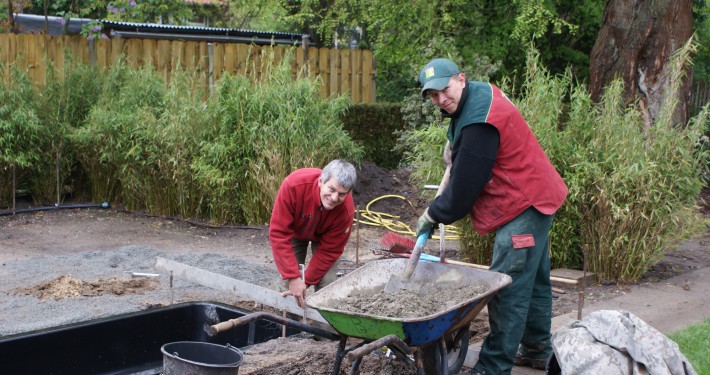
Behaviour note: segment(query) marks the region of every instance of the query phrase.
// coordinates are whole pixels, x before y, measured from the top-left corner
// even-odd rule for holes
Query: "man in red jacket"
[[[478,361],[470,374],[509,375],[514,365],[544,369],[547,361],[552,353],[551,338],[552,296],[550,279],[549,234],[554,216],[565,200],[568,188],[548,158],[522,114],[500,89],[486,82],[469,81],[453,62],[447,59],[433,59],[421,70],[419,80],[422,86],[421,94],[441,109],[441,114],[451,120],[447,135],[451,150],[452,164],[448,183],[441,194],[432,201],[417,223],[417,234],[430,233],[435,223],[450,224],[470,214],[474,228],[482,235],[495,232],[495,240],[490,270],[507,274],[512,277],[512,283],[498,292],[488,304],[490,333],[483,342]]]
[[[274,260],[283,280],[284,296],[291,295],[295,297],[299,306],[303,307],[307,288],[313,284],[317,290],[333,282],[337,277],[338,261],[350,236],[350,230],[353,222],[354,206],[351,191],[356,182],[356,171],[353,164],[337,159],[332,161],[321,170],[316,168],[305,168],[294,171],[283,182],[279,190],[275,201],[269,228],[269,234]],[[298,264],[305,264],[309,241],[312,249],[312,256],[302,279]]]

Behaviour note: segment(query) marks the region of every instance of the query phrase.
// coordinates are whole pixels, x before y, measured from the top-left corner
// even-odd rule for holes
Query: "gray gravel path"
[[[15,334],[129,312],[140,311],[152,306],[169,304],[171,299],[173,303],[199,300],[232,303],[238,300],[222,292],[217,291],[174,278],[171,294],[169,275],[159,275],[160,287],[142,294],[126,294],[119,296],[112,294],[89,297],[64,298],[59,300],[49,299],[39,299],[31,295],[18,295],[18,288],[28,287],[66,275],[85,281],[91,281],[99,279],[124,278],[126,272],[155,273],[154,264],[157,256],[163,257],[220,274],[276,290],[278,277],[275,268],[252,263],[240,258],[210,253],[165,253],[148,246],[126,246],[112,251],[96,251],[49,256],[43,255],[5,262],[0,267],[0,318],[0,336]]]

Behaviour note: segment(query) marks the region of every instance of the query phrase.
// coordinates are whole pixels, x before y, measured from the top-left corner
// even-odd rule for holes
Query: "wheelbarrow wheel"
[[[422,348],[422,358],[424,374],[457,374],[463,366],[468,349],[470,336],[469,327],[465,326],[457,331],[445,335],[441,339]]]

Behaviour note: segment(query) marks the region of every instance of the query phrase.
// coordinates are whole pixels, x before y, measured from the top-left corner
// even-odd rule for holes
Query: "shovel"
[[[411,277],[417,265],[423,248],[427,240],[428,234],[424,233],[418,237],[415,245],[405,269],[401,276],[399,275],[391,275],[384,289],[385,293],[393,293],[402,289],[417,291],[421,288],[421,284],[413,283],[411,281]],[[441,182],[437,190],[436,196],[441,195],[449,180],[451,168],[450,159],[450,154],[448,155],[449,159],[447,161],[447,151],[450,149],[448,141],[445,150],[444,159],[447,165]]]
[[[385,293],[393,293],[399,290],[404,289],[416,291],[420,289],[421,285],[416,283],[411,282],[411,277],[417,265],[423,248],[426,242],[428,235],[427,233],[423,233],[418,238],[410,256],[405,269],[401,275],[391,275],[384,289]]]

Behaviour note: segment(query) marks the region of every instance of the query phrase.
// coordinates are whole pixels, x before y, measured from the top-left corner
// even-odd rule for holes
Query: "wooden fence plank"
[[[374,103],[376,95],[375,89],[374,60],[372,52],[368,50],[363,50],[362,54],[363,58],[362,63],[362,103]]]
[[[339,50],[335,49],[331,49],[329,54],[330,59],[329,66],[330,66],[329,93],[330,96],[341,92],[340,87],[340,77],[341,73],[340,64],[340,55]]]
[[[225,64],[226,46],[233,44],[216,43],[212,43],[214,56],[213,57],[213,79],[215,83],[218,82],[226,68],[225,69]]]
[[[362,76],[361,72],[362,62],[361,60],[362,56],[361,50],[354,49],[356,50],[351,50],[351,98],[352,102],[357,103],[361,102],[361,80]]]
[[[110,65],[110,43],[106,40],[98,40],[96,43],[96,63],[97,67],[105,68]]]
[[[229,44],[224,47],[225,48],[223,61],[224,66],[223,70],[231,75],[241,74],[244,72],[239,72],[240,66],[239,59],[240,61],[240,47],[244,45]]]
[[[314,47],[308,47],[308,77],[314,79],[321,74],[320,73],[318,63],[318,59],[319,55],[318,52],[318,48]]]
[[[4,34],[0,34],[0,63],[6,63],[9,59],[9,47],[11,42],[9,36],[10,35],[2,33]]]
[[[250,50],[250,46],[245,44],[236,44],[235,47],[236,53],[234,57],[234,61],[236,65],[233,74],[240,75],[245,75],[250,68],[248,67]]]
[[[157,40],[153,39],[145,39],[142,45],[140,61],[141,65],[149,65],[147,64],[153,65],[153,67],[157,69]]]
[[[340,93],[346,95],[351,95],[351,54],[349,49],[344,49],[340,51],[341,74],[340,77]]]
[[[330,96],[329,80],[327,78],[330,74],[330,68],[329,59],[330,55],[329,53],[329,49],[325,48],[319,48],[318,56],[319,54],[318,64],[319,74],[321,78],[321,88],[320,92],[322,97],[327,98]]]

